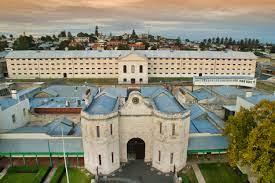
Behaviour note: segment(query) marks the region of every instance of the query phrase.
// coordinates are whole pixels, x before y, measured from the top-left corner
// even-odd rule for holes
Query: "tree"
[[[225,132],[228,136],[229,140],[228,154],[229,162],[231,166],[236,166],[239,161],[240,161],[241,157],[247,146],[247,139],[250,132],[256,125],[256,123],[253,119],[253,116],[249,110],[245,109],[242,108],[240,112],[239,112],[234,116],[230,116],[227,122],[226,123]]]
[[[7,49],[8,46],[8,42],[6,41],[0,41],[0,51],[4,51],[6,47]]]
[[[176,45],[179,46],[181,46],[182,42],[181,43],[181,38],[179,36],[176,41]]]
[[[248,165],[258,174],[259,182],[266,183],[274,182],[275,178],[275,113],[275,101],[271,102],[267,101],[262,101],[253,108],[251,109],[241,109],[234,117],[230,117],[226,124],[225,131],[229,138],[229,144],[228,153],[229,161],[231,166],[235,166],[238,164],[244,165]]]
[[[138,37],[134,29],[133,29],[132,33],[130,37],[132,39],[137,39]]]
[[[67,31],[61,31],[59,35],[58,33],[58,37],[67,37],[66,32]]]
[[[73,37],[70,31],[69,33],[68,31],[67,35],[70,39],[71,38]]]
[[[20,37],[15,40],[13,47],[14,50],[24,50],[33,49],[34,45],[35,46],[33,38],[30,34],[30,36],[26,36],[22,35],[24,36],[21,35]]]
[[[99,36],[99,32],[98,29],[99,29],[97,25],[95,28],[95,36],[98,37]]]

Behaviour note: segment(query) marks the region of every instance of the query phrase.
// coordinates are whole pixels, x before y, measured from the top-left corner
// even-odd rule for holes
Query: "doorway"
[[[130,140],[129,140],[127,144],[127,156],[128,160],[139,160],[137,159],[142,160],[145,158],[145,143],[142,139],[138,138],[134,138]]]
[[[131,84],[135,84],[135,78],[132,78],[131,80]]]
[[[67,78],[67,73],[63,73],[63,78]]]

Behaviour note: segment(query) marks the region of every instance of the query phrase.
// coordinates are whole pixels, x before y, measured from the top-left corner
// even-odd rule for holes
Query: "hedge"
[[[34,179],[33,183],[43,183],[49,173],[51,169],[50,165],[49,167],[41,167],[37,173]]]
[[[37,173],[39,171],[39,167],[35,166],[34,167],[24,166],[14,166],[16,167],[11,167],[6,171],[9,173]]]
[[[64,165],[61,165],[60,167],[59,165],[53,176],[50,182],[51,183],[59,183],[62,178],[65,171],[65,169]]]

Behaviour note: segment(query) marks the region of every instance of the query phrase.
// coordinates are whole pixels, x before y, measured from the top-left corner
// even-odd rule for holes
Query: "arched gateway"
[[[143,159],[145,158],[145,143],[142,139],[138,138],[133,138],[129,140],[127,144],[127,156],[128,160],[132,160]]]

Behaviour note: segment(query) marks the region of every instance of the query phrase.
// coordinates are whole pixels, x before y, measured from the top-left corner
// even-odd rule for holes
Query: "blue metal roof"
[[[108,93],[110,95],[114,97],[127,97],[127,90],[126,88],[118,87],[115,88],[109,87],[104,89],[103,90],[102,92]]]
[[[209,99],[214,97],[212,93],[207,90],[203,88],[196,90],[192,92],[192,94],[196,99],[200,100]]]
[[[189,129],[193,131],[193,133],[209,133],[213,134],[217,133],[221,133],[221,131],[216,128],[213,124],[208,121],[210,120],[204,119],[195,119],[191,121],[192,125],[193,126]]]
[[[209,133],[214,134],[221,133],[221,131],[219,128],[223,129],[224,127],[224,123],[218,116],[213,113],[206,110],[201,106],[197,104],[193,104],[190,109],[190,127],[189,132],[192,133]]]
[[[4,110],[18,103],[18,101],[14,99],[10,98],[0,98],[0,105],[2,109],[3,110]]]
[[[53,139],[49,140],[45,139],[0,139],[0,153],[15,153],[22,152],[26,153],[31,152],[35,153],[39,152],[40,153],[57,152],[62,153],[63,151],[62,144],[62,140],[60,139]],[[83,152],[83,150],[82,139],[72,139],[64,138],[65,150],[67,152]]]
[[[86,112],[90,114],[107,114],[113,112],[115,109],[118,98],[116,97],[111,96],[105,93],[102,93],[100,94],[94,98],[90,105],[85,109],[85,113]]]
[[[152,58],[208,58],[212,59],[218,58],[223,59],[227,58],[234,59],[254,59],[258,58],[251,52],[223,51],[181,51],[159,50],[136,50],[132,51],[128,50],[88,50],[82,51],[84,50],[64,51],[60,50],[50,51],[42,51],[29,50],[25,51],[13,51],[9,52],[6,58],[60,58],[116,58],[127,55],[132,52],[139,55]]]
[[[161,90],[163,91],[165,89],[162,87],[141,87],[141,89],[140,90],[143,97],[151,97],[156,91]]]
[[[246,100],[256,105],[257,104],[263,100],[274,101],[275,101],[275,95],[254,95],[256,96],[247,97]]]
[[[30,101],[31,108],[66,108],[66,101],[70,102],[68,107],[75,108],[81,108],[85,107],[85,101],[83,101],[83,98],[79,97],[73,97],[75,98],[69,97],[52,97],[48,98],[31,98]],[[77,102],[80,101],[80,103]]]
[[[185,110],[172,95],[165,90],[164,89],[161,91],[158,90],[157,92],[159,92],[155,97],[154,95],[156,94],[153,94],[153,100],[158,110],[165,113],[179,113],[184,111]]]
[[[224,136],[190,136],[189,138],[188,147],[188,151],[195,151],[206,150],[210,150],[227,149],[228,147],[228,139]]]
[[[81,97],[85,96],[87,90],[90,89],[92,97],[93,95],[94,97],[97,93],[98,89],[96,87],[86,86],[76,86],[58,85],[52,85],[42,91],[48,93],[53,96],[64,97]]]
[[[81,136],[81,131],[79,125],[75,125],[72,121],[66,118],[58,118],[43,126],[26,126],[11,130],[7,133],[43,133],[47,134],[51,136],[61,136],[62,134],[62,132],[61,127],[63,130],[63,135],[66,136]]]

